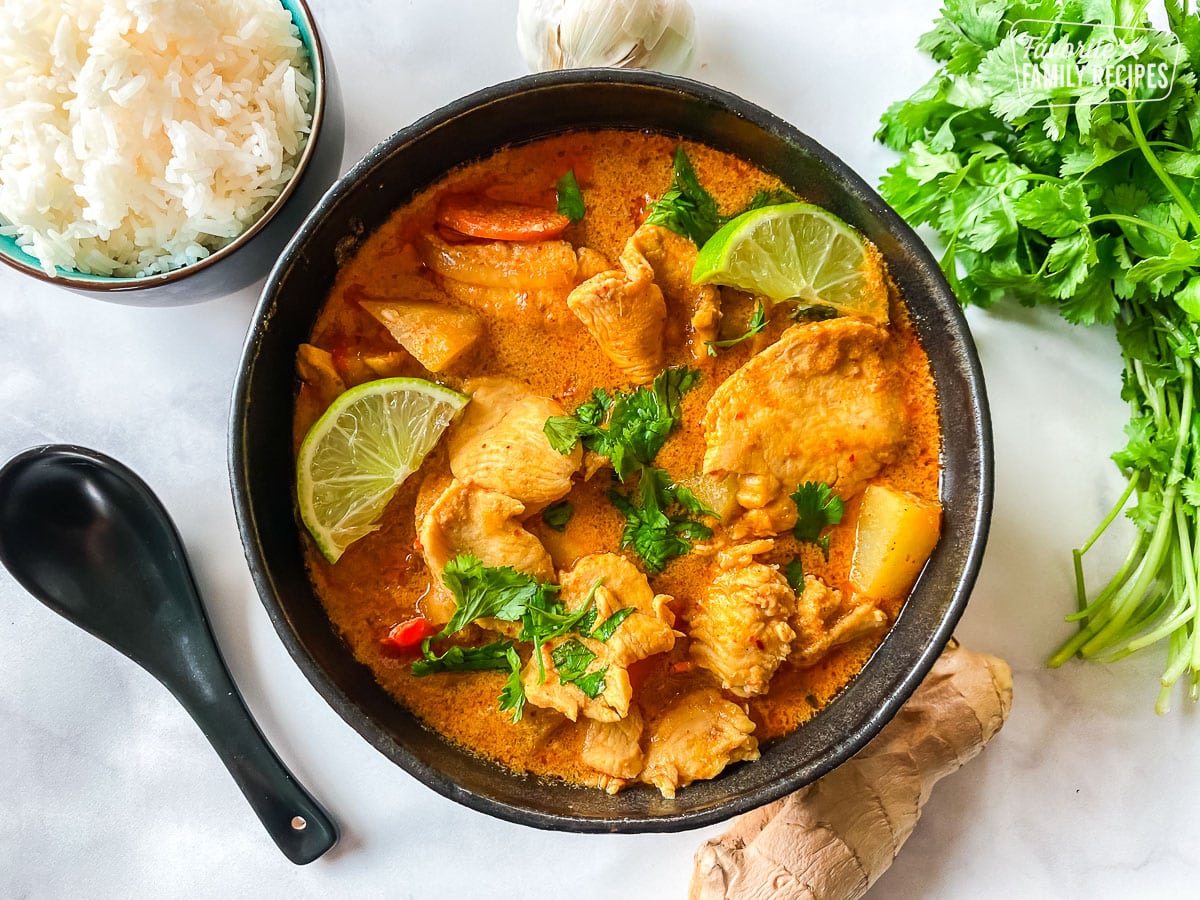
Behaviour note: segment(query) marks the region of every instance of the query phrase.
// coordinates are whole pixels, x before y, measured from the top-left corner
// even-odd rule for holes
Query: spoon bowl
[[[41,603],[103,640],[151,673],[179,699],[211,742],[275,842],[290,860],[301,865],[316,859],[337,841],[337,827],[280,761],[257,728],[220,656],[177,530],[158,498],[135,473],[110,457],[79,447],[61,445],[35,448],[13,458],[0,471],[0,562]]]

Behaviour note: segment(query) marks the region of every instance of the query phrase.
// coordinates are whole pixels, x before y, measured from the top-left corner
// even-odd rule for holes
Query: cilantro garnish
[[[574,508],[570,502],[564,500],[547,506],[542,512],[541,517],[544,524],[552,530],[561,533],[565,531],[566,527],[574,513]]]
[[[697,246],[701,246],[723,225],[744,212],[766,206],[794,202],[797,198],[789,191],[782,189],[757,191],[747,206],[734,215],[721,216],[716,200],[700,183],[688,156],[681,145],[675,149],[671,184],[660,199],[651,204],[646,223],[659,225],[692,240]]]
[[[793,529],[794,537],[800,541],[816,543],[828,555],[830,534],[820,534],[825,527],[838,524],[841,520],[844,512],[844,502],[834,494],[830,485],[824,482],[804,482],[790,496],[797,508],[797,519]]]
[[[661,572],[669,560],[689,552],[693,541],[712,538],[711,528],[692,517],[715,516],[715,512],[702,503],[689,489],[672,482],[669,473],[662,469],[647,467],[642,469],[637,492],[629,497],[614,490],[609,492],[609,498],[626,519],[621,542],[622,548],[631,548],[640,558],[651,573]]]
[[[804,572],[802,560],[797,556],[784,566],[784,575],[789,585],[795,593],[799,593],[803,590],[804,584]]]
[[[1079,629],[1048,662],[1056,667],[1075,655],[1115,659],[1159,641],[1167,642],[1167,664],[1156,708],[1166,710],[1175,681],[1186,675],[1192,699],[1200,698],[1200,654],[1195,652],[1200,606],[1200,566],[1196,557],[1200,467],[1194,419],[1200,342],[1200,19],[1187,0],[1165,0],[1167,30],[1154,27],[1143,3],[1081,3],[1064,0],[946,0],[940,15],[918,45],[941,65],[927,83],[885,112],[877,137],[900,155],[881,183],[882,194],[911,224],[931,226],[945,248],[941,267],[962,304],[989,305],[1008,297],[1026,305],[1051,304],[1069,323],[1113,326],[1126,364],[1122,395],[1131,407],[1128,445],[1113,457],[1128,480],[1126,490],[1075,558]],[[1081,558],[1125,508],[1139,530],[1124,565],[1090,600]],[[1110,76],[1141,71],[1171,80],[1170,84]]]
[[[700,184],[689,158],[681,145],[675,149],[671,184],[661,198],[652,204],[645,222],[659,225],[689,238],[699,247],[720,227],[721,219],[717,203],[710,193]]]
[[[610,638],[622,621],[635,610],[631,607],[619,610],[596,627],[597,613],[593,597],[602,580],[596,579],[577,610],[568,610],[558,597],[559,586],[541,582],[509,567],[489,567],[473,556],[464,554],[450,560],[443,570],[443,582],[453,595],[456,605],[455,613],[438,634],[422,642],[422,657],[412,663],[412,672],[416,677],[455,671],[508,670],[509,676],[499,698],[500,710],[512,712],[513,722],[521,719],[526,698],[521,678],[522,662],[512,640],[504,639],[478,647],[453,645],[440,654],[432,652],[432,642],[450,637],[480,618],[490,618],[522,623],[518,640],[531,642],[542,681],[545,677],[542,647],[546,642],[575,632],[603,643]],[[598,683],[600,687],[593,697],[603,690],[603,675],[598,678],[562,679],[575,681],[586,693]]]
[[[557,203],[557,212],[565,216],[573,223],[579,222],[585,216],[585,207],[584,200],[573,169],[569,169],[556,183]]]
[[[584,446],[610,459],[619,480],[624,481],[641,468],[651,464],[672,430],[682,420],[681,397],[699,380],[699,371],[684,367],[672,367],[660,373],[649,388],[643,386],[629,393],[617,393],[614,397],[597,388],[591,398],[575,410],[574,415],[550,417],[545,424],[544,431],[552,447],[564,455],[572,452],[576,441],[582,441]],[[607,415],[607,425],[602,424]]]
[[[761,332],[767,325],[766,309],[763,303],[759,300],[749,322],[747,330],[740,336],[721,340],[705,341],[709,356],[717,356],[717,348],[728,348],[736,345],[748,339]]]

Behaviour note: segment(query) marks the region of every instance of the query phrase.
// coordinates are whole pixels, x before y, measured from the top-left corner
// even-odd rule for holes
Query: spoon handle
[[[190,713],[216,751],[271,837],[289,860],[299,865],[310,863],[331,848],[338,840],[338,828],[317,802],[294,777],[267,742],[253,719],[216,648],[214,640],[212,661],[206,662],[196,653],[194,676],[167,685]]]

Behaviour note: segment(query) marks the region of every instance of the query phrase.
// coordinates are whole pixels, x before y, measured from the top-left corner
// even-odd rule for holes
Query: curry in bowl
[[[774,301],[751,290],[693,280],[699,248],[714,227],[744,210],[794,200],[778,180],[747,162],[697,143],[644,132],[604,130],[560,135],[509,148],[453,171],[396,212],[345,261],[307,342],[299,347],[294,443],[300,455],[311,428],[355,386],[376,385],[383,396],[419,382],[448,402],[443,435],[375,517],[341,542],[304,539],[310,579],[333,625],[382,686],[434,732],[511,770],[614,791],[641,781],[672,797],[678,789],[759,755],[759,745],[801,728],[854,678],[895,620],[938,536],[940,430],[930,367],[903,300],[869,242],[855,298],[832,309],[816,296]],[[343,415],[348,442],[363,424]]]

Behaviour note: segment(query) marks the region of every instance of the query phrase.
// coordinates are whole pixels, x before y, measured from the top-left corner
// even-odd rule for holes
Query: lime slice
[[[888,290],[879,253],[862,235],[826,210],[808,203],[797,202],[754,209],[734,218],[714,234],[700,249],[693,272],[693,282],[729,285],[777,301],[793,300],[832,307],[840,313],[886,322],[888,318]]]
[[[300,516],[326,558],[334,564],[352,542],[378,529],[378,519],[398,488],[419,466],[470,398],[424,379],[390,378],[364,383],[340,394],[310,429],[300,447],[297,462],[297,491]]]

